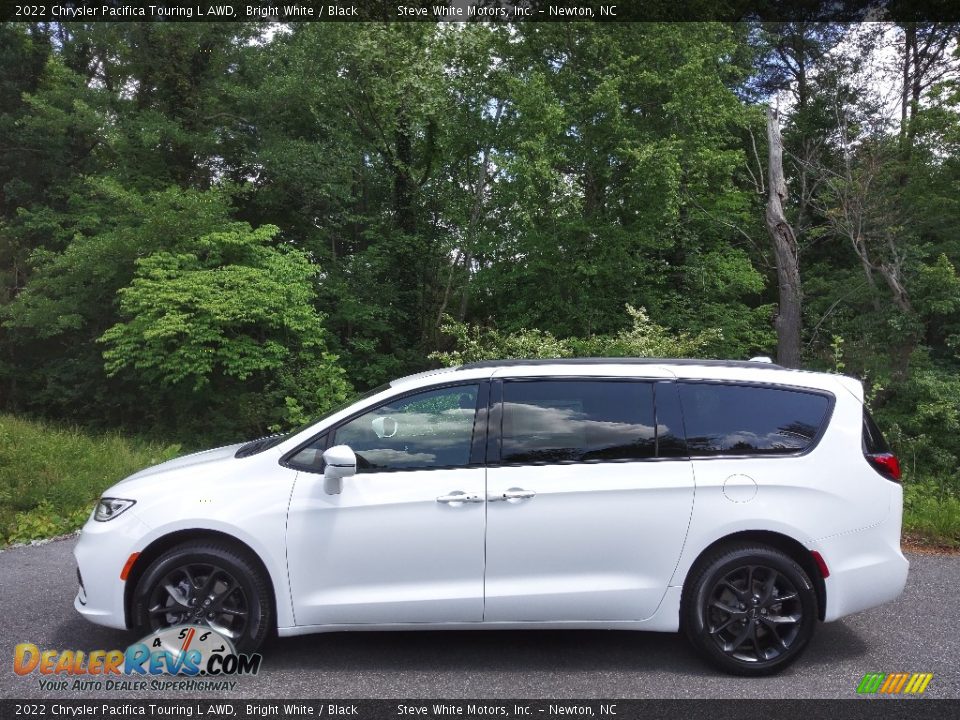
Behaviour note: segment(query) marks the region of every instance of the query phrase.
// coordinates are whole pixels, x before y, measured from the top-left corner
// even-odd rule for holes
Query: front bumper
[[[141,550],[143,538],[147,536],[149,528],[133,514],[132,509],[112,520],[102,523],[89,518],[73,551],[78,566],[80,585],[73,607],[91,622],[112,628],[127,629],[124,598],[125,582],[120,579],[120,574],[130,554]]]

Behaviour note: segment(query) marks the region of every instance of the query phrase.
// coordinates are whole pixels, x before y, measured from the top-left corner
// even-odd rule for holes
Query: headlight
[[[95,509],[94,518],[95,520],[103,522],[111,520],[124,512],[136,503],[134,500],[104,497],[99,500]]]

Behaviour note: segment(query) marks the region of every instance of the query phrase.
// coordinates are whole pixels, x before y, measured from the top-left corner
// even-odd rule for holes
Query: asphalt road
[[[679,635],[609,631],[402,632],[337,633],[276,640],[266,647],[259,676],[238,678],[236,689],[223,697],[288,698],[745,698],[851,698],[861,677],[868,672],[933,672],[926,697],[960,698],[960,557],[912,555],[909,584],[898,602],[819,627],[806,653],[796,664],[775,678],[743,679],[723,675],[702,664]],[[160,697],[159,692],[45,692],[39,688],[37,673],[23,678],[12,673],[13,648],[19,642],[32,642],[42,649],[122,649],[136,639],[129,634],[93,626],[75,613],[72,606],[76,585],[72,552],[74,538],[40,546],[15,548],[0,552],[0,698]],[[195,693],[194,697],[216,697],[217,693]]]

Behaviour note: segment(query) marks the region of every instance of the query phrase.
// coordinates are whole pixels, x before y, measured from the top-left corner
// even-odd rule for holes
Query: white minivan
[[[249,653],[274,630],[281,636],[355,629],[448,629],[587,628],[684,632],[705,657],[728,672],[750,675],[775,673],[799,656],[819,621],[830,621],[893,600],[905,586],[909,565],[899,548],[902,506],[899,466],[864,407],[862,385],[850,377],[785,369],[762,362],[629,359],[481,361],[398,379],[299,431],[190,455],[143,470],[109,489],[86,524],[75,550],[80,584],[74,607],[92,622],[143,634],[182,624],[210,626]]]

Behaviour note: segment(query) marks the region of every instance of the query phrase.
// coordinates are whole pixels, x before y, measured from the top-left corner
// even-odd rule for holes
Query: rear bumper
[[[825,579],[826,597],[825,621],[830,621],[892,601],[902,593],[908,576],[909,562],[901,552],[900,543],[902,512],[902,487],[891,483],[891,503],[887,518],[879,524],[866,529],[825,538],[816,542],[814,549],[821,553],[831,574]]]

